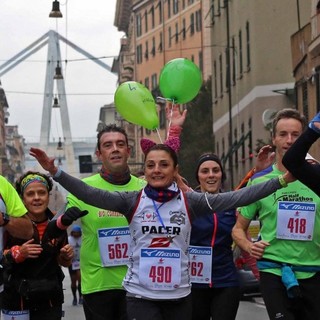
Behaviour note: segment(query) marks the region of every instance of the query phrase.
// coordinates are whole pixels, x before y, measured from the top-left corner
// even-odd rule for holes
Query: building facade
[[[267,1],[257,0],[244,0],[240,1],[230,0],[212,0],[211,5],[211,30],[212,62],[213,130],[215,137],[215,151],[222,157],[227,169],[227,174],[231,179],[231,186],[235,186],[253,164],[253,156],[260,143],[270,142],[270,132],[269,127],[271,111],[276,111],[288,107],[296,108],[294,85],[292,71],[290,37],[310,20],[311,5],[310,1],[274,0]]]
[[[308,23],[291,36],[292,64],[293,74],[295,78],[295,87],[297,98],[297,104],[298,108],[306,117],[308,121],[312,119],[314,115],[320,111],[320,6],[318,0],[313,0],[312,3],[310,19]],[[310,151],[312,155],[318,159],[320,159],[320,144],[314,144]]]
[[[209,12],[210,5],[208,1],[192,0],[117,0],[115,23],[119,31],[125,32],[125,36],[121,41],[121,46],[119,56],[114,63],[119,75],[118,80],[119,84],[128,81],[136,81],[142,83],[152,92],[155,97],[160,97],[157,101],[159,120],[159,126],[158,131],[152,131],[136,126],[135,138],[139,141],[141,137],[147,137],[158,142],[164,141],[166,137],[168,126],[165,113],[165,104],[161,97],[159,89],[159,79],[162,69],[166,63],[175,58],[187,58],[192,61],[200,68],[204,81],[211,76],[210,29],[206,27],[202,12]],[[137,162],[143,162],[143,157],[140,146],[136,145],[135,153]]]

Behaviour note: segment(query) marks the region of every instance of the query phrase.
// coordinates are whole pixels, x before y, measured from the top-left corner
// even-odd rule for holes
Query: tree
[[[212,124],[213,123],[212,106],[211,79],[204,82],[196,98],[187,105],[188,112],[181,136],[181,148],[179,154],[179,166],[181,175],[186,178],[192,188],[193,187],[197,186],[196,175],[195,173],[197,160],[202,153],[207,152],[214,152],[215,145]]]

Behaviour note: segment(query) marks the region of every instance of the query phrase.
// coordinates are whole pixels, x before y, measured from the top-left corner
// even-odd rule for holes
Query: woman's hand
[[[180,105],[175,104],[175,105],[170,102],[168,102],[166,106],[166,117],[169,122],[170,122],[170,126],[178,126],[182,127],[186,118],[187,113],[187,109],[183,110],[183,112],[180,111]]]
[[[286,171],[284,175],[283,173],[283,178],[287,184],[292,182],[296,181],[296,178],[288,171]]]
[[[43,250],[40,244],[36,244],[32,242],[34,242],[34,239],[30,239],[32,240],[29,240],[22,245],[20,247],[20,253],[21,255],[24,259],[28,258],[32,258],[33,259],[38,258],[41,253]]]
[[[50,172],[51,175],[55,175],[59,168],[54,165],[55,158],[49,158],[47,154],[42,150],[38,148],[31,147],[30,150],[29,154],[37,159],[37,160],[42,167],[44,169]]]

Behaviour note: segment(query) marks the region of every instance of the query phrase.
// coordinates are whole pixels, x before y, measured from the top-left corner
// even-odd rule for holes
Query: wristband
[[[16,245],[11,248],[11,255],[14,260],[16,263],[20,263],[25,261],[25,259],[21,254],[20,250],[20,246]]]
[[[56,178],[57,178],[61,175],[62,171],[59,165],[57,172],[51,177]]]
[[[279,175],[278,178],[279,182],[282,187],[287,187],[288,185],[283,176],[284,175]]]
[[[56,221],[56,224],[58,228],[62,230],[65,230],[69,227],[64,225],[63,226],[62,220],[61,222],[62,216],[62,215],[58,217]]]

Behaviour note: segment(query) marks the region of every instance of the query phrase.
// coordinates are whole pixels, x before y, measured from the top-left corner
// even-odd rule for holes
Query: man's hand
[[[265,169],[274,163],[275,157],[275,152],[273,152],[273,147],[269,145],[264,145],[259,151],[257,155],[255,169],[256,169],[255,172],[257,172],[261,171]]]
[[[88,211],[86,210],[82,211],[78,208],[76,207],[69,207],[61,217],[61,223],[65,226],[70,226],[73,222],[82,217],[88,214]]]
[[[248,251],[250,254],[252,256],[257,259],[261,259],[264,253],[266,247],[270,245],[268,242],[262,240],[257,242],[251,243],[250,247]]]
[[[30,150],[29,154],[37,159],[37,160],[42,167],[44,169],[50,172],[51,175],[53,175],[57,172],[58,168],[54,165],[55,158],[49,158],[47,154],[42,150],[38,148],[31,147]]]

